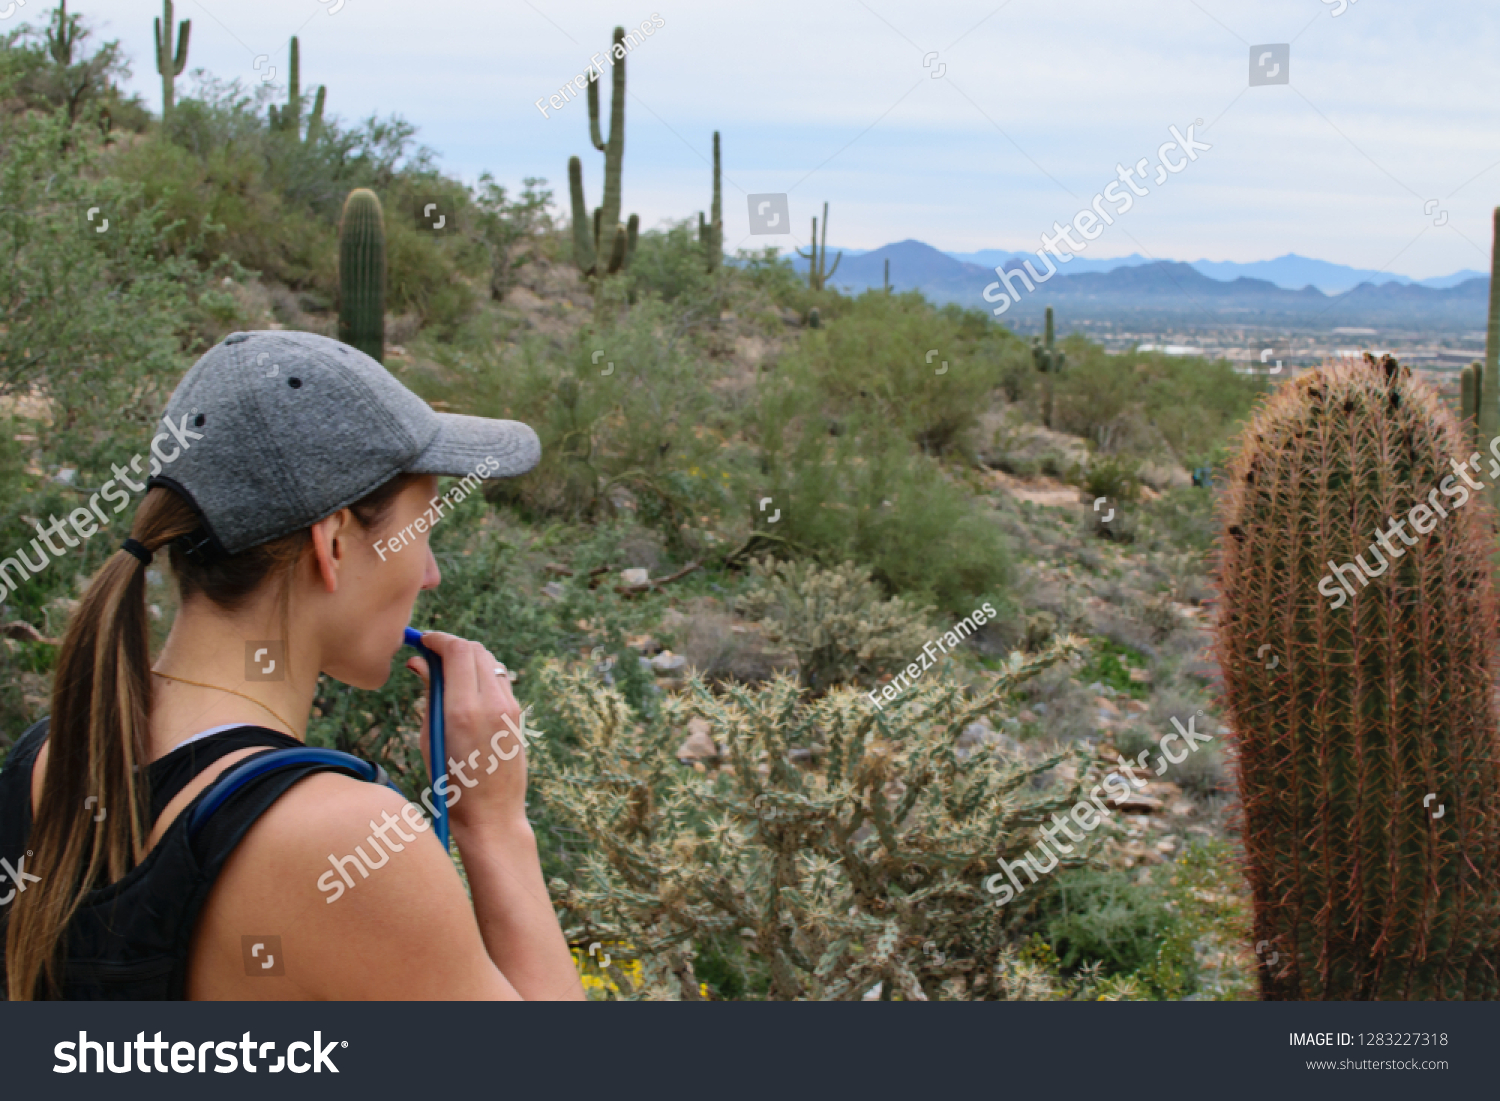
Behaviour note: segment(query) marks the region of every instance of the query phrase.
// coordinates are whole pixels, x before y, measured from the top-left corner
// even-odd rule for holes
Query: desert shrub
[[[962,617],[974,609],[977,600],[1001,590],[1010,578],[1011,553],[990,510],[948,477],[940,465],[919,453],[887,424],[850,418],[833,436],[799,402],[800,388],[766,383],[751,431],[763,475],[753,496],[771,496],[783,513],[775,537],[828,564],[851,560],[870,566],[875,578],[890,590],[934,603],[942,610]]]
[[[1038,373],[1034,358],[1019,339],[1007,343],[990,342],[983,353],[992,363],[992,384],[1002,392],[1007,402],[1014,404],[1026,403],[1032,400],[1039,390]]]
[[[782,256],[775,246],[758,251],[740,249],[732,262],[735,269],[741,273],[750,287],[764,294],[778,307],[804,312],[810,295],[806,278],[797,273],[789,256]]]
[[[1221,795],[1231,789],[1232,781],[1229,771],[1225,766],[1222,752],[1214,746],[1199,746],[1184,760],[1175,764],[1169,763],[1166,778],[1180,785],[1185,792],[1201,800],[1206,800],[1215,795]]]
[[[1155,969],[1182,965],[1180,919],[1154,885],[1142,884],[1130,871],[1080,868],[1059,874],[1056,892],[1048,901],[1049,912],[1041,924],[1064,968],[1071,969],[1096,961],[1103,975],[1152,977]],[[1155,992],[1158,997],[1166,995],[1159,987]],[[1192,959],[1189,949],[1186,963]]]
[[[1054,427],[1092,439],[1101,450],[1146,455],[1163,453],[1188,468],[1199,464],[1230,439],[1264,389],[1264,381],[1237,374],[1227,361],[1144,353],[1109,356],[1102,347],[1075,335],[1065,342],[1069,364],[1056,380]]]
[[[718,601],[705,599],[694,603],[689,610],[686,623],[681,629],[677,648],[696,672],[708,683],[730,681],[757,683],[770,680],[778,673],[792,669],[795,658],[769,645],[762,632],[748,628],[724,610]]]
[[[884,997],[982,999],[1012,996],[1017,986],[1012,908],[996,907],[984,884],[998,857],[1019,858],[1037,825],[1076,799],[1082,779],[1030,795],[1029,784],[1065,757],[1024,764],[977,752],[960,759],[953,743],[967,724],[1000,707],[1019,682],[1072,653],[1071,639],[1030,661],[1016,660],[987,693],[971,700],[951,681],[920,686],[881,713],[854,690],[838,689],[814,701],[785,677],[762,689],[731,688],[717,698],[695,679],[687,695],[668,698],[658,721],[642,721],[615,692],[587,676],[549,664],[543,675],[555,725],[576,749],[548,736],[531,762],[535,787],[560,824],[582,839],[575,876],[551,883],[570,942],[630,944],[645,973],[639,996],[699,998],[698,959],[719,982],[748,997],[856,1000],[880,981]],[[672,754],[690,717],[705,721],[733,767],[704,773],[678,765]]]
[[[436,358],[448,369],[446,378],[420,377],[409,380],[426,397],[442,400],[472,415],[521,419],[536,429],[542,444],[541,464],[525,477],[491,487],[496,500],[516,503],[531,517],[599,518],[625,507],[676,543],[681,541],[683,524],[740,507],[729,497],[734,478],[721,445],[726,424],[702,367],[671,334],[671,312],[658,300],[641,301],[617,326],[578,331],[563,354],[540,339],[524,340],[516,350],[492,349],[464,355],[440,351]]]
[[[1156,733],[1146,726],[1136,723],[1129,723],[1114,732],[1111,739],[1118,753],[1129,763],[1135,762],[1142,753],[1149,755],[1155,751],[1157,743]]]
[[[690,219],[672,223],[665,231],[650,231],[639,235],[636,252],[627,273],[636,292],[654,294],[668,302],[682,301],[685,307],[706,311],[716,283],[715,277],[707,271],[705,253],[697,238],[696,224]]]
[[[850,562],[833,569],[821,569],[814,564],[766,561],[753,563],[754,586],[739,603],[745,617],[762,621],[769,641],[795,654],[803,687],[819,691],[847,683],[868,684],[881,675],[910,663],[932,637],[925,609],[918,608],[901,598],[887,599],[865,570]]]
[[[1090,500],[1102,497],[1109,498],[1112,503],[1133,502],[1140,493],[1139,464],[1123,457],[1096,453],[1090,455],[1086,464],[1078,464],[1069,471],[1070,481],[1078,485]]]
[[[1221,527],[1215,516],[1216,494],[1211,489],[1195,487],[1178,487],[1167,490],[1154,500],[1143,503],[1135,510],[1139,520],[1138,537],[1143,546],[1150,550],[1192,550],[1205,557],[1211,552]]]
[[[1142,623],[1150,633],[1153,643],[1160,644],[1181,629],[1181,619],[1176,610],[1170,593],[1159,593],[1141,602],[1139,615]]]
[[[964,334],[957,318],[937,312],[918,294],[889,295],[873,292],[859,296],[836,322],[806,333],[795,351],[785,358],[778,369],[786,376],[804,381],[808,409],[819,409],[835,419],[857,413],[895,425],[927,454],[942,455],[955,449],[972,430],[986,405],[993,372],[973,358],[974,340]]]

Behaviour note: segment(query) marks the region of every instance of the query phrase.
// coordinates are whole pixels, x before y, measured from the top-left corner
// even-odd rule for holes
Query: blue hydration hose
[[[422,633],[409,626],[404,630],[404,642],[418,651],[428,663],[430,691],[427,710],[429,729],[429,758],[435,793],[439,796],[436,804],[434,826],[437,837],[446,852],[449,847],[449,825],[446,799],[436,791],[437,778],[446,775],[446,754],[444,724],[443,668],[441,658],[422,643]]]

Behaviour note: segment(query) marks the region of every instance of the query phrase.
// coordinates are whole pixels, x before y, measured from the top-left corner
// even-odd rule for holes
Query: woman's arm
[[[490,956],[525,998],[583,998],[581,983],[546,890],[532,828],[525,814],[527,778],[525,737],[526,723],[506,676],[496,676],[497,660],[480,644],[433,631],[423,636],[424,644],[439,654],[444,664],[446,735],[450,764],[449,785],[456,799],[450,807],[451,828],[464,862],[481,931]],[[427,683],[426,660],[414,656],[406,664]],[[424,720],[422,746],[428,745]]]

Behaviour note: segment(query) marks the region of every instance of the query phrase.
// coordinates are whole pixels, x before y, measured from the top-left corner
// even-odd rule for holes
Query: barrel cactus
[[[344,205],[339,232],[339,340],[383,362],[384,352],[384,320],[386,273],[385,236],[382,208],[378,195],[367,189],[356,189],[349,194]]]
[[[1491,514],[1477,487],[1492,477],[1452,411],[1407,368],[1368,356],[1326,365],[1280,387],[1252,416],[1230,468],[1220,569],[1222,604],[1216,642],[1235,745],[1262,996],[1268,999],[1494,999],[1500,994],[1500,747],[1492,699],[1496,613],[1489,559]]]

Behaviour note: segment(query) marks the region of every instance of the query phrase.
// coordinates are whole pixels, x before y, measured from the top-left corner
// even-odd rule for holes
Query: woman
[[[21,882],[1,911],[8,998],[375,999],[582,998],[581,985],[547,894],[525,809],[526,755],[511,748],[449,790],[451,829],[464,860],[474,901],[417,810],[389,788],[335,766],[299,764],[249,783],[215,807],[214,783],[245,758],[302,745],[319,673],[370,690],[384,684],[418,593],[441,581],[428,541],[438,475],[516,476],[540,457],[535,434],[523,424],[435,413],[370,357],[311,333],[236,333],[205,355],[177,387],[153,447],[152,473],[128,539],[95,576],[68,630],[59,655],[50,721],[26,732],[0,776],[0,852]],[[482,644],[433,631],[422,640],[445,664],[447,753],[454,764],[473,759],[521,719],[504,668]],[[182,596],[180,613],[155,664],[148,653],[144,573],[166,550]],[[415,656],[405,664],[426,682],[426,663]],[[330,866],[343,889],[329,894]]]

